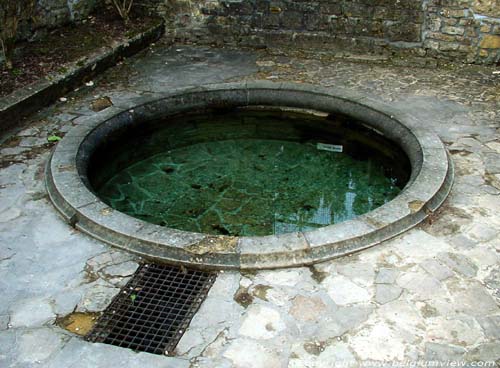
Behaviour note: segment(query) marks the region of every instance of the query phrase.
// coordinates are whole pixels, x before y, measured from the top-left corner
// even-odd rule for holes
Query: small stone
[[[478,323],[480,324],[483,329],[484,333],[485,336],[490,339],[495,339],[500,340],[500,315],[493,315],[495,316],[481,317],[477,318]]]
[[[359,286],[345,277],[340,275],[338,276],[330,276],[326,278],[323,282],[323,284],[327,289],[328,294],[335,303],[339,305],[346,305],[354,303],[365,302],[371,300],[371,293],[366,289]]]
[[[475,265],[466,257],[462,255],[453,253],[441,253],[438,257],[440,261],[441,261],[456,272],[468,277],[474,277],[476,274],[478,269],[476,265]]]
[[[18,355],[21,361],[25,363],[39,363],[49,357],[53,353],[61,349],[65,341],[69,339],[69,336],[60,333],[56,333],[53,329],[44,328],[44,329],[29,330],[21,336],[19,340]]]
[[[394,283],[397,277],[398,273],[398,271],[394,269],[386,268],[381,268],[378,272],[375,281],[376,284],[390,284]]]
[[[291,308],[290,313],[296,320],[305,322],[310,321],[318,320],[318,319],[326,309],[326,304],[318,297],[307,297],[299,295],[293,299]]]
[[[116,265],[112,265],[104,268],[102,270],[103,273],[109,276],[112,276],[125,277],[133,275],[139,266],[138,263],[132,261],[128,261]]]
[[[453,245],[458,247],[461,248],[469,249],[475,247],[476,243],[467,237],[461,234],[459,234],[450,238],[449,240]]]
[[[431,275],[435,277],[437,279],[441,281],[446,279],[454,275],[452,271],[447,267],[443,265],[434,259],[428,259],[420,264],[421,267]]]
[[[276,352],[272,351],[255,341],[247,339],[239,339],[232,342],[228,349],[224,352],[223,356],[231,361],[234,368],[262,368],[281,367],[282,365],[279,356]]]
[[[246,277],[241,277],[240,282],[240,286],[244,288],[249,288],[252,284],[252,280]]]
[[[496,237],[496,236],[498,232],[491,226],[486,225],[482,223],[480,223],[473,225],[467,232],[470,238],[474,239],[481,242],[486,242]]]
[[[278,270],[274,271],[268,271],[262,272],[262,275],[267,282],[271,285],[289,286],[293,287],[297,285],[303,278],[303,272],[296,270]]]
[[[408,272],[403,274],[398,278],[397,282],[399,286],[407,290],[417,298],[415,299],[422,301],[427,300],[438,297],[444,294],[445,291],[439,281],[435,278],[422,271],[418,272]]]
[[[13,328],[20,327],[39,327],[48,323],[52,323],[56,317],[48,300],[46,299],[30,299],[26,300],[22,300],[17,304],[13,306],[11,315],[10,324]]]
[[[498,306],[492,297],[488,294],[483,285],[478,282],[472,282],[467,285],[465,289],[453,294],[455,301],[455,309],[464,313],[477,316],[482,316],[498,312]]]
[[[351,262],[347,264],[341,264],[337,266],[337,272],[345,276],[360,285],[364,286],[368,286],[373,284],[374,275],[375,273],[372,265],[368,263],[355,262]]]
[[[376,285],[375,294],[375,301],[380,304],[384,304],[399,298],[402,292],[401,288],[395,285],[379,284]]]
[[[500,36],[496,35],[485,35],[482,40],[480,44],[480,47],[484,49],[499,49],[500,47]]]
[[[240,335],[242,335],[256,339],[268,339],[272,338],[285,328],[285,324],[282,320],[279,312],[271,308],[259,305],[252,305],[246,310],[248,311],[242,324],[239,330]]]
[[[115,288],[104,284],[98,281],[88,285],[89,287],[86,292],[81,301],[78,305],[77,310],[79,312],[97,312],[102,311],[109,305],[111,301],[114,297],[120,290],[119,288]]]
[[[463,35],[465,31],[464,27],[449,26],[445,26],[442,28],[442,32],[446,34],[453,35]]]
[[[492,362],[498,362],[500,355],[500,344],[497,342],[482,344],[468,352],[466,356],[466,360],[469,361]]]
[[[350,346],[361,360],[365,360],[388,361],[403,360],[405,353],[406,345],[397,333],[386,323],[378,323],[375,325],[361,330],[360,333],[350,339]]]
[[[473,345],[484,338],[481,330],[476,327],[477,326],[475,322],[472,318],[463,317],[460,319],[452,319],[444,317],[437,317],[426,321],[426,340],[436,342],[451,342],[455,345],[460,346],[468,346]]]
[[[462,359],[466,351],[464,348],[456,346],[450,345],[441,344],[429,342],[425,346],[425,359],[428,361],[457,361]]]
[[[110,98],[106,96],[100,98],[98,98],[91,102],[91,108],[94,112],[98,112],[103,110],[113,105],[113,104]]]

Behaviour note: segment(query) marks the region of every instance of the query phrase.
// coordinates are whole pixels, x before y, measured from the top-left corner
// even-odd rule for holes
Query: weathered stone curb
[[[101,49],[89,58],[81,65],[80,61],[71,63],[66,72],[52,75],[33,84],[19,89],[4,97],[0,98],[0,136],[20,124],[21,119],[52,103],[87,79],[102,72],[115,64],[121,58],[130,56],[138,52],[162,36],[164,31],[164,21],[126,41]]]
[[[244,83],[231,83],[179,89],[155,99],[140,99],[122,107],[114,106],[86,120],[69,132],[55,149],[46,170],[46,183],[50,198],[59,211],[72,226],[100,240],[151,259],[206,268],[251,269],[281,268],[307,265],[356,252],[379,243],[411,228],[433,213],[445,200],[451,189],[453,178],[453,167],[443,144],[435,134],[422,128],[423,124],[411,115],[352,91],[335,88],[327,89],[309,85],[257,81]],[[330,113],[342,113],[356,118],[400,145],[410,159],[412,170],[410,181],[398,196],[384,205],[355,219],[317,229],[309,232],[260,237],[237,237],[217,236],[181,231],[147,223],[114,210],[97,198],[88,185],[87,174],[89,159],[97,147],[118,129],[188,111],[210,107],[262,106],[260,105],[314,110]]]

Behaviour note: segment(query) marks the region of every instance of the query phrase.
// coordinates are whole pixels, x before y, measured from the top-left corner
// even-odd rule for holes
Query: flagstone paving
[[[26,126],[1,145],[0,186],[0,363],[1,367],[296,367],[331,367],[337,362],[356,367],[372,361],[395,362],[425,360],[500,361],[500,74],[493,74],[493,67],[453,66],[431,69],[305,57],[296,53],[215,49],[183,46],[169,47],[160,43],[148,51],[126,61],[95,80],[93,87],[83,87],[68,96],[68,101],[55,104],[32,116]],[[116,106],[140,96],[150,96],[180,86],[252,79],[305,82],[332,88],[352,88],[417,116],[445,142],[455,165],[456,176],[451,195],[440,210],[425,223],[393,239],[363,252],[310,267],[249,273],[221,272],[205,301],[178,345],[175,356],[158,356],[89,342],[59,327],[60,318],[76,311],[84,313],[102,311],[133,273],[141,260],[81,234],[62,221],[49,202],[43,185],[43,170],[52,146],[46,139],[51,134],[61,135],[93,113],[90,102],[107,95]]]

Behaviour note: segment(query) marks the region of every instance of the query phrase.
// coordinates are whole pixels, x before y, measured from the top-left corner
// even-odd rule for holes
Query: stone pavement
[[[94,86],[81,88],[68,96],[68,101],[50,106],[31,118],[28,125],[0,145],[0,367],[307,367],[332,367],[336,361],[350,366],[375,365],[373,361],[398,362],[422,360],[500,361],[500,74],[494,74],[492,68],[461,66],[433,69],[332,60],[323,55],[311,59],[295,53],[200,48],[184,46],[168,47],[160,43],[144,53],[126,61],[94,81]],[[430,128],[437,132],[449,148],[456,170],[455,184],[450,197],[430,221],[394,239],[357,254],[310,267],[250,273],[222,272],[178,346],[176,357],[164,357],[86,342],[80,337],[59,327],[61,318],[75,311],[84,313],[102,311],[137,267],[140,260],[135,256],[121,252],[77,232],[61,220],[47,199],[43,183],[43,169],[51,148],[46,136],[56,133],[61,135],[93,112],[89,106],[95,98],[109,96],[115,105],[140,95],[151,95],[175,87],[246,79],[306,82],[333,88],[351,88],[417,115]]]

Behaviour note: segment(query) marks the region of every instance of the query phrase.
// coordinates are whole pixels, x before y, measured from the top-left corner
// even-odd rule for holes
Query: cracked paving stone
[[[440,282],[435,278],[429,275],[423,271],[411,272],[403,274],[398,278],[397,283],[400,287],[404,288],[416,298],[419,300],[426,300],[438,297],[444,293],[445,291]]]
[[[86,290],[79,303],[77,309],[78,312],[96,312],[103,311],[111,302],[115,295],[119,293],[120,289],[107,284],[102,281],[98,280],[98,281],[88,284]]]
[[[132,261],[129,261],[114,265],[112,265],[108,266],[102,269],[101,272],[108,276],[112,276],[125,277],[133,275],[139,266],[140,265],[136,262]]]

